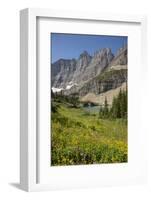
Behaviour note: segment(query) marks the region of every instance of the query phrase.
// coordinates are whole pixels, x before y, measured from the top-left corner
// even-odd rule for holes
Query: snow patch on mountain
[[[63,88],[58,88],[52,87],[53,94],[54,93],[59,92],[63,90]]]

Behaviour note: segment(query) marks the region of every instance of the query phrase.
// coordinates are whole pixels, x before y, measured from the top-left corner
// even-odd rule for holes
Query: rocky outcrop
[[[72,93],[78,92],[80,97],[84,96],[89,93],[93,93],[97,95],[116,88],[121,86],[123,83],[127,82],[127,46],[119,50],[115,57],[111,51],[111,49],[107,48],[101,49],[95,52],[93,56],[90,56],[86,50],[81,54],[77,60],[74,59],[70,60],[61,59],[56,62],[52,64],[51,68],[52,78],[51,86],[54,90],[58,91],[63,90],[64,95],[68,95]]]
[[[86,95],[81,97],[80,100],[82,102],[91,102],[97,105],[103,105],[105,101],[105,97],[106,98],[109,106],[111,106],[114,96],[115,97],[119,94],[120,90],[125,91],[126,91],[127,87],[126,83],[124,82],[122,85],[114,89],[109,90],[105,92],[98,94],[91,93],[87,93]]]
[[[98,76],[84,84],[79,90],[79,96],[83,96],[87,94],[88,93],[92,92],[96,94],[99,94],[105,92],[109,90],[114,89],[120,86],[125,82],[127,82],[127,69],[122,69],[120,70],[116,70],[106,71],[102,73]]]

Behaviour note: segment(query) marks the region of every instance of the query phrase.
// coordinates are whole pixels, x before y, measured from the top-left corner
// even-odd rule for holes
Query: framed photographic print
[[[146,134],[143,130],[144,123],[141,115],[142,111],[142,101],[146,63],[146,18],[143,16],[128,16],[93,13],[60,12],[44,9],[25,9],[20,12],[21,19],[20,28],[21,33],[20,42],[21,46],[20,61],[21,61],[20,80],[21,87],[20,94],[20,131],[21,135],[20,144],[20,177],[21,187],[27,191],[49,190],[60,189],[90,187],[96,187],[114,185],[124,185],[142,183],[146,182],[147,173],[146,170]]]

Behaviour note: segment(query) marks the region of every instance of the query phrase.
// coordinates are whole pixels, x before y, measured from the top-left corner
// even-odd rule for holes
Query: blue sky
[[[73,34],[53,33],[52,33],[50,34],[51,44],[51,53],[52,59],[51,61],[52,63],[56,61],[61,58],[68,59],[76,58],[77,59],[81,53],[85,50],[91,55],[93,55],[96,50],[103,48],[111,48],[113,54],[116,54],[117,50],[125,44],[127,43],[127,37],[123,36],[113,36],[93,35]]]

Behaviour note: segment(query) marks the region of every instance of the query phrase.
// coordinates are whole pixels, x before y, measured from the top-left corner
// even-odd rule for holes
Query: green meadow
[[[99,112],[91,112],[91,109],[85,110],[82,106],[76,107],[72,107],[70,104],[62,102],[55,102],[55,109],[52,110],[51,119],[51,166],[72,165],[90,164],[111,163],[120,163],[128,161],[127,128],[127,118],[99,118]]]

